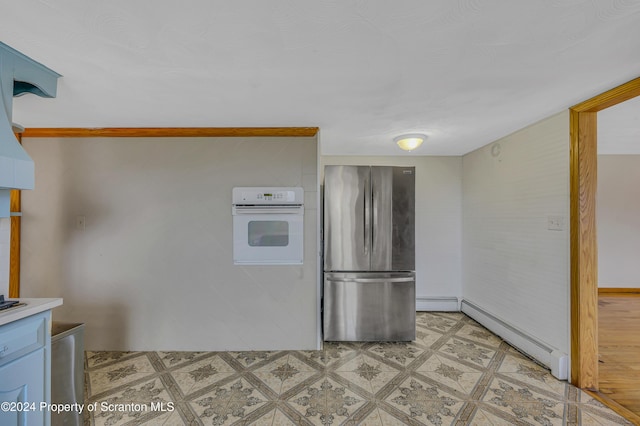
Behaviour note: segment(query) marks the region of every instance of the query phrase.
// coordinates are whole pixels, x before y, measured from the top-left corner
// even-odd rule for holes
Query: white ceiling
[[[26,127],[197,127],[319,126],[322,154],[403,155],[390,139],[403,132],[425,132],[430,139],[411,155],[461,155],[640,75],[640,2],[632,0],[403,0],[399,1],[369,0],[200,0],[186,1],[150,0],[2,0],[0,23],[2,41],[63,75],[56,100],[25,96],[14,101],[14,121]]]

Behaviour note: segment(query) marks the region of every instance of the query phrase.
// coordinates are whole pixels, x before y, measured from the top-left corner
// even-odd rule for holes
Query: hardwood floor
[[[599,295],[599,310],[598,314],[599,330],[599,376],[600,392],[640,416],[640,294],[628,294],[612,295]]]

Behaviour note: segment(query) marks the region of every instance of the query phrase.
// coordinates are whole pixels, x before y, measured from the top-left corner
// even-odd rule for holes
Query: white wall
[[[640,155],[598,155],[598,181],[596,213],[598,246],[598,287],[619,288],[640,288],[640,219]]]
[[[416,294],[418,310],[457,310],[461,291],[461,195],[462,157],[409,157],[405,156],[389,157],[337,156],[321,156],[322,171],[325,165],[379,165],[416,166],[416,202],[415,206],[416,248]]]
[[[22,249],[22,295],[26,297],[64,297],[64,305],[54,311],[54,320],[86,322],[86,348],[90,350],[238,350],[315,349],[317,345],[317,144],[315,138],[198,138],[24,139],[23,144],[36,163],[36,190],[23,192]],[[305,262],[303,266],[233,266],[232,257],[231,191],[233,186],[303,186],[305,190]],[[86,230],[77,230],[76,217],[85,216]]]
[[[462,291],[464,298],[514,328],[565,354],[569,354],[569,290],[569,113],[564,111],[468,154],[463,157],[463,258]],[[548,229],[548,216],[559,217],[563,224],[561,231]]]

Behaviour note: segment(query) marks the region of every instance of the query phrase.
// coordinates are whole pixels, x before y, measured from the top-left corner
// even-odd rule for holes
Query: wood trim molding
[[[597,247],[595,214],[597,181],[597,112],[640,95],[640,77],[639,77],[570,108],[570,221],[571,261],[571,382],[577,387],[598,390],[597,304],[598,300],[597,273]]]
[[[11,216],[10,221],[9,274],[9,288],[8,295],[12,298],[18,298],[20,295],[20,251],[21,229],[21,217],[17,216]],[[10,193],[10,212],[21,212],[21,190],[12,190]],[[16,133],[16,138],[20,143],[22,138],[20,133]]]
[[[637,78],[591,98],[572,107],[570,109],[577,112],[597,112],[620,103],[638,96],[640,96],[640,77]]]
[[[598,363],[597,354],[598,348],[597,331],[597,245],[595,229],[595,191],[597,183],[596,168],[597,164],[596,145],[596,113],[589,112],[581,113],[570,111],[570,136],[571,140],[570,155],[570,224],[571,266],[571,383],[581,388],[598,389]]]
[[[598,294],[601,295],[612,295],[633,294],[640,294],[640,288],[611,288],[599,287],[598,290]]]
[[[11,235],[10,240],[9,285],[9,291],[8,293],[10,298],[16,298],[20,297],[20,250],[21,228],[21,217],[12,216],[10,220],[10,231]]]
[[[78,137],[312,137],[317,135],[318,127],[271,127],[233,128],[196,127],[192,128],[26,128],[21,136],[25,138],[48,137],[46,138],[61,137],[69,138]]]

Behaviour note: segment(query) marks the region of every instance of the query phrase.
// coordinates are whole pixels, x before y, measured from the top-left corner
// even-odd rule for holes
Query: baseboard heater
[[[568,380],[568,355],[540,341],[534,337],[496,317],[468,300],[463,299],[461,303],[461,311],[503,339],[510,344],[549,368],[553,376],[561,380]]]

